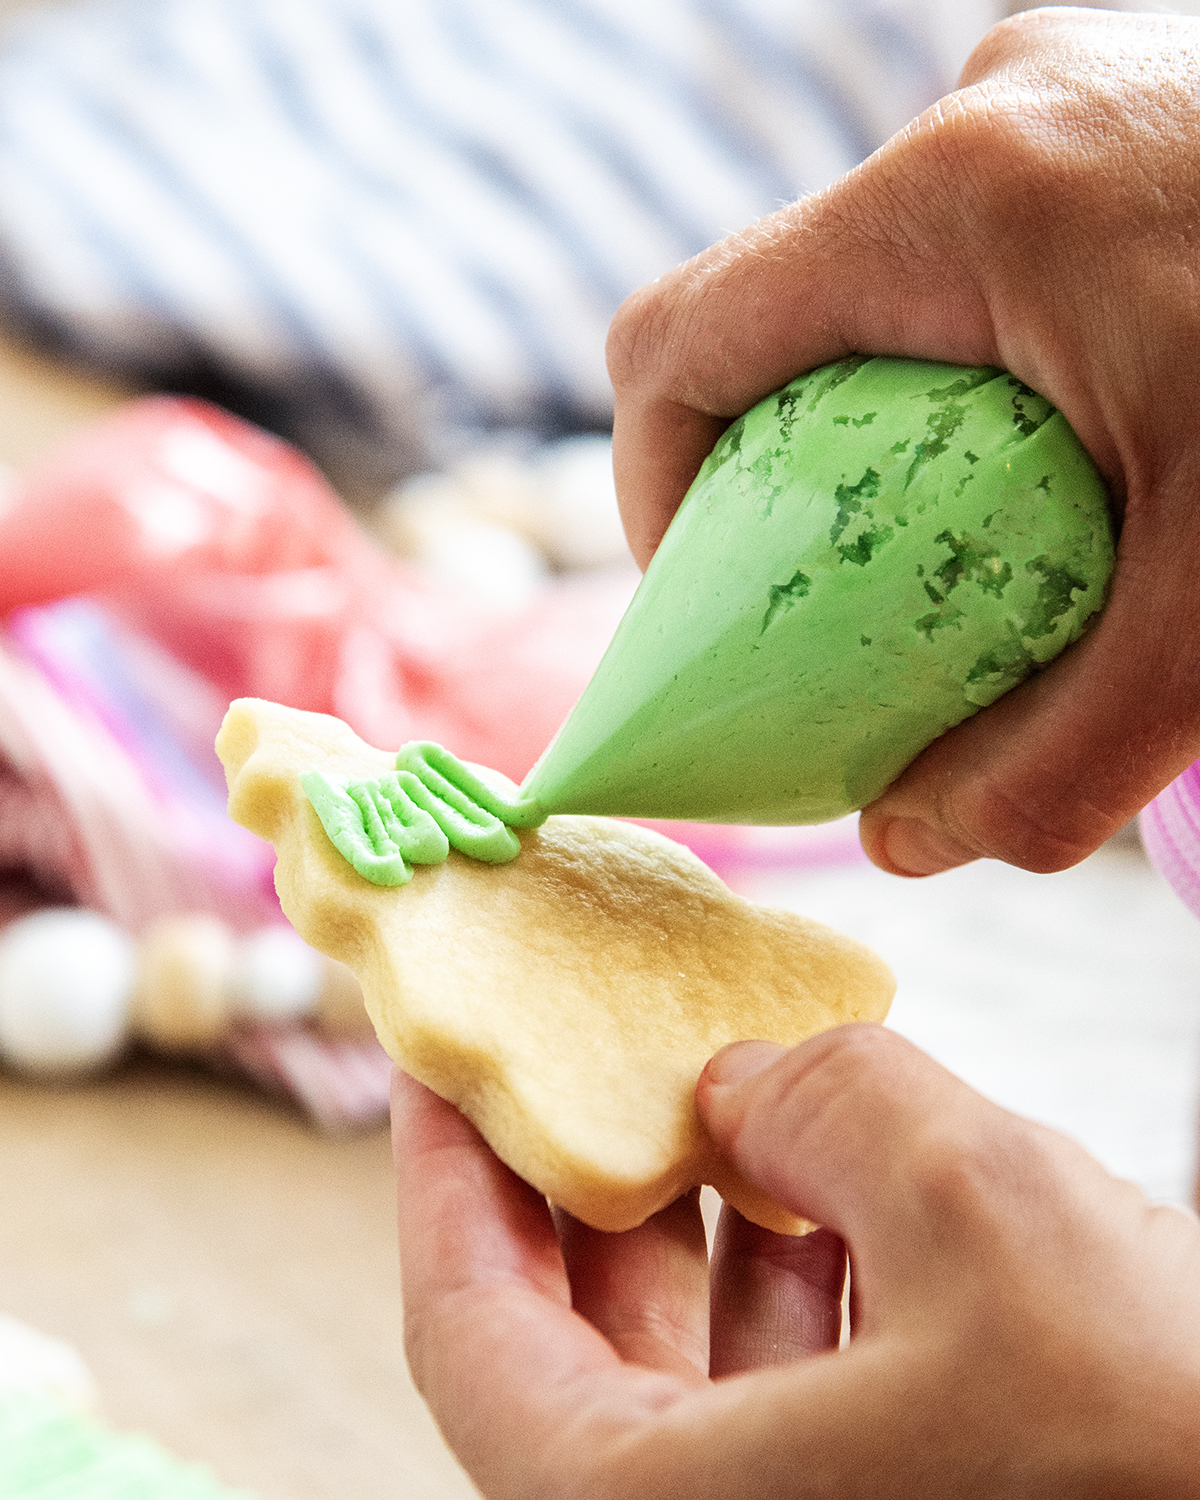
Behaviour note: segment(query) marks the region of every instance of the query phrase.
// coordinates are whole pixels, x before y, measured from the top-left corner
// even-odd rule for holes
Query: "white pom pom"
[[[40,1332],[5,1314],[0,1314],[0,1398],[15,1391],[28,1391],[44,1395],[80,1411],[93,1411],[97,1404],[96,1388],[90,1373],[79,1352],[68,1343]]]
[[[613,475],[611,442],[607,437],[580,435],[562,440],[542,450],[537,462],[543,486],[540,525],[543,548],[558,566],[570,570],[596,567],[627,559],[629,551],[618,507]]]
[[[235,941],[226,923],[207,913],[174,914],[157,920],[144,932],[139,954],[136,986],[130,1010],[133,1028],[156,1048],[170,1053],[202,1050],[217,1041],[228,1026],[230,1005],[228,991]]]
[[[323,982],[323,966],[320,956],[289,927],[279,925],[262,929],[242,940],[236,951],[232,981],[234,1003],[239,1013],[259,1020],[280,1022],[295,1019],[310,1013],[315,1005]]]
[[[468,589],[480,601],[508,610],[526,605],[546,584],[548,575],[544,560],[528,541],[513,531],[475,514],[463,504],[441,497],[436,490],[410,486],[387,501],[378,524],[392,549],[440,580]]]
[[[53,908],[20,919],[0,933],[0,1057],[13,1066],[33,1073],[58,1074],[86,1071],[107,1062],[123,1047],[135,970],[135,943],[121,928],[95,913],[71,908]]]

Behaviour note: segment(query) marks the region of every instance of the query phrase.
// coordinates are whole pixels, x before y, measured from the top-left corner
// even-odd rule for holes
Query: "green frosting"
[[[545,810],[731,822],[800,823],[830,820],[871,802],[932,739],[1005,693],[1079,637],[1104,601],[1114,555],[1104,482],[1062,414],[1014,377],[999,370],[852,356],[795,380],[732,424],[701,468],[591,683],[521,790]]]
[[[412,880],[412,866],[446,861],[451,847],[468,856],[489,863],[506,863],[519,854],[521,844],[511,828],[537,826],[546,814],[529,801],[508,799],[490,788],[442,746],[426,742],[412,742],[397,752],[395,771],[371,781],[332,777],[315,770],[302,773],[300,782],[333,845],[361,876],[375,884],[394,887]]]
[[[6,1500],[253,1500],[247,1491],[228,1489],[204,1468],[179,1460],[152,1440],[136,1434],[117,1433],[41,1394],[19,1390],[0,1396],[0,1495]]]

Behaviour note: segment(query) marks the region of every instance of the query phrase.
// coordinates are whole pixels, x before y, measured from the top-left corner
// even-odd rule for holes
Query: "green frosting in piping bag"
[[[931,740],[1007,691],[1077,638],[1104,601],[1114,553],[1105,487],[1062,413],[1014,377],[996,369],[853,356],[797,379],[732,424],[701,468],[590,685],[521,789],[544,810],[732,822],[801,823],[833,819],[872,801]]]
[[[526,800],[510,800],[489,787],[441,745],[414,741],[397,752],[396,771],[370,781],[333,777],[316,770],[303,773],[299,781],[333,845],[361,876],[379,886],[398,886],[412,880],[412,866],[446,861],[451,847],[468,856],[489,863],[506,863],[519,854],[521,844],[511,828],[537,826],[546,815]]]

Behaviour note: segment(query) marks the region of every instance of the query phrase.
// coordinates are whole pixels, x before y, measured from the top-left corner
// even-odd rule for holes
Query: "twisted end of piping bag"
[[[547,813],[574,812],[699,821],[798,824],[836,819],[873,801],[931,740],[1011,689],[1081,635],[1103,604],[1114,557],[1106,487],[1062,413],[1016,378],[999,369],[853,356],[800,377],[761,402],[724,433],[687,494],[590,684],[521,788],[521,799]]]

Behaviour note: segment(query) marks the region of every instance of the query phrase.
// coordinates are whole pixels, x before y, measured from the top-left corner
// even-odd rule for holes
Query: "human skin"
[[[398,1074],[393,1099],[408,1355],[414,1376],[451,1446],[488,1500],[751,1500],[838,1496],[840,1500],[990,1500],[1200,1496],[1200,1225],[1183,1211],[1150,1205],[1064,1137],[1001,1111],[896,1035],[873,1026],[840,1027],[788,1051],[765,1043],[737,1043],[710,1062],[696,1095],[708,1128],[745,1175],[826,1229],[796,1240],[773,1235],[724,1212],[710,1279],[697,1201],[684,1198],[636,1230],[609,1236],[560,1216],[499,1162],[460,1115],[422,1087]],[[836,1354],[845,1243],[853,1269],[851,1342]]]
[[[738,233],[628,298],[613,324],[608,357],[615,390],[614,466],[627,532],[638,560],[645,565],[704,457],[729,420],[799,373],[853,352],[1000,365],[1060,406],[1104,474],[1123,531],[1106,613],[1082,642],[993,706],[935,741],[862,816],[863,845],[876,864],[899,875],[927,875],[988,855],[1038,872],[1066,868],[1093,851],[1200,754],[1200,507],[1200,442],[1196,438],[1195,396],[1200,380],[1200,21],[1055,8],[1016,17],[990,30],[967,64],[959,87],[839,182]]]

